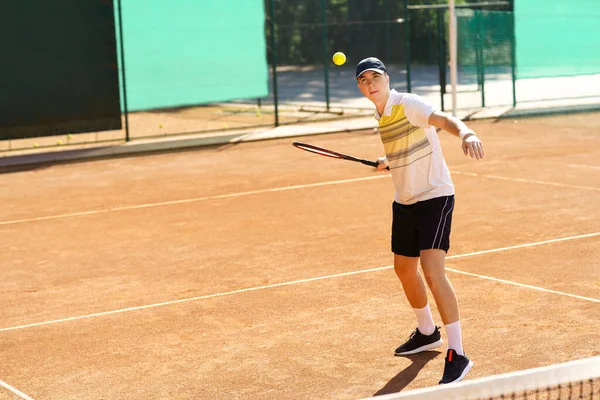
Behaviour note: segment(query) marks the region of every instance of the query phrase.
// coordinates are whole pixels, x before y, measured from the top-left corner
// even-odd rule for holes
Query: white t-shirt
[[[428,123],[429,116],[435,111],[433,107],[418,95],[398,92],[392,89],[382,116],[376,110],[375,115],[379,123],[380,133],[396,192],[395,200],[402,204],[413,204],[420,201],[454,194],[454,188],[447,165],[444,160],[436,129]]]

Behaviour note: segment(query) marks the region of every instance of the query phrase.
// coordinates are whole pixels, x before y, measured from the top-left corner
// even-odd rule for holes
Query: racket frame
[[[337,152],[318,146],[300,142],[293,142],[292,145],[297,148],[316,154],[333,158],[346,160],[350,161],[357,162],[376,168],[379,164],[378,161],[373,161],[365,159],[354,157],[341,153]]]

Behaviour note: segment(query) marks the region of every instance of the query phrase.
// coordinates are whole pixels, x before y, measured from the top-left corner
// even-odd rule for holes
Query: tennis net
[[[435,400],[488,400],[513,399],[517,400],[534,399],[538,400],[572,399],[600,400],[600,357],[590,358],[521,371],[460,382],[446,385],[408,391],[407,392],[384,395],[371,398],[373,400]]]

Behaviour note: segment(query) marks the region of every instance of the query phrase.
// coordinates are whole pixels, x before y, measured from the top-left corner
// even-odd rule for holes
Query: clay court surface
[[[379,136],[369,131],[237,144],[179,152],[34,167],[0,174],[0,231],[2,242],[0,289],[0,399],[352,399],[436,385],[442,373],[445,348],[407,358],[393,356],[393,350],[409,336],[416,322],[392,268],[389,244],[393,190],[389,177],[361,164],[329,159],[295,149],[291,141],[299,140],[370,159],[383,154]],[[456,186],[456,205],[447,269],[459,297],[465,350],[475,364],[469,379],[599,355],[600,273],[600,113],[511,120],[470,122],[485,144],[486,158],[480,162],[463,156],[458,139],[440,131],[443,149]],[[435,323],[442,324],[432,299]]]

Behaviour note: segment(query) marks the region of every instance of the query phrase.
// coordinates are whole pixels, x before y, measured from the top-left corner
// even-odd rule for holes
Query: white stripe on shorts
[[[439,244],[437,248],[441,248],[441,243],[443,236],[444,229],[447,221],[447,216],[452,212],[454,203],[449,210],[446,213],[444,217],[444,223],[441,230],[440,235]]]
[[[440,232],[440,225],[442,224],[442,220],[444,220],[444,227],[445,225],[444,211],[447,205],[449,197],[446,197],[446,200],[444,206],[441,211],[440,219],[438,223],[438,225],[431,248],[437,248],[435,244],[437,240],[438,232]],[[441,244],[441,239],[443,235],[443,227],[442,229],[442,233],[440,236],[440,246]]]

